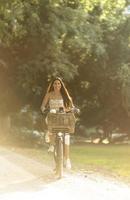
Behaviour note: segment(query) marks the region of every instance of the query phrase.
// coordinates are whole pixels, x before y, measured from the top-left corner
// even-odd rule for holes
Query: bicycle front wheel
[[[55,155],[56,169],[56,173],[60,179],[61,177],[62,179],[63,173],[63,143],[62,138],[57,138],[56,149]]]

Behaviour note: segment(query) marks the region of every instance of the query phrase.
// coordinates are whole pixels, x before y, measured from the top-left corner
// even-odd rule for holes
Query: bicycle
[[[75,127],[76,119],[74,115],[74,113],[70,112],[69,113],[61,112],[54,113],[48,112],[47,117],[47,121],[48,131],[54,134],[55,134],[55,139],[54,154],[54,158],[56,165],[56,173],[58,177],[58,178],[62,178],[63,174],[63,165],[64,151],[64,147],[65,135],[69,133],[70,134],[74,133]]]

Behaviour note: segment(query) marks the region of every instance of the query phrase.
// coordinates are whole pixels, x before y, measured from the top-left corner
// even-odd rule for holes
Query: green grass
[[[75,145],[71,145],[70,152],[72,162],[73,170],[80,171],[92,171],[101,172],[99,173],[115,176],[122,179],[126,180],[130,182],[130,145],[89,145],[91,144],[85,145],[79,145],[73,144]],[[30,157],[46,164],[51,165],[51,162],[53,158],[53,156],[48,154],[47,151],[47,147],[41,148],[18,148],[18,147],[14,150],[20,153]]]
[[[74,145],[72,146],[71,147],[71,156],[73,164],[75,169],[92,170],[100,171],[100,172],[104,173],[106,172],[112,175],[115,175],[119,177],[125,178],[129,180],[130,180],[130,146],[128,145],[78,145]]]

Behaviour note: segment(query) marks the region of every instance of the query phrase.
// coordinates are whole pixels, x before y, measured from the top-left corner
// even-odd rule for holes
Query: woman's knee
[[[70,145],[70,135],[66,134],[68,135],[65,135],[65,145]]]

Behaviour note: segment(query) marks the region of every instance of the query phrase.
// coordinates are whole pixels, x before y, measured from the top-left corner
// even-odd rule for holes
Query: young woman
[[[48,87],[46,94],[43,99],[41,107],[41,111],[44,112],[44,111],[48,106],[50,110],[54,109],[53,110],[59,111],[60,107],[61,109],[62,107],[63,111],[67,112],[73,108],[74,107],[72,99],[69,94],[61,78],[57,77],[55,79],[51,81]],[[69,153],[70,137],[70,136],[68,133],[65,137],[65,151],[64,160],[65,166],[67,169],[71,169],[71,165]],[[49,133],[50,140],[50,144],[51,144],[48,150],[53,152],[54,150],[54,138],[52,133]]]

